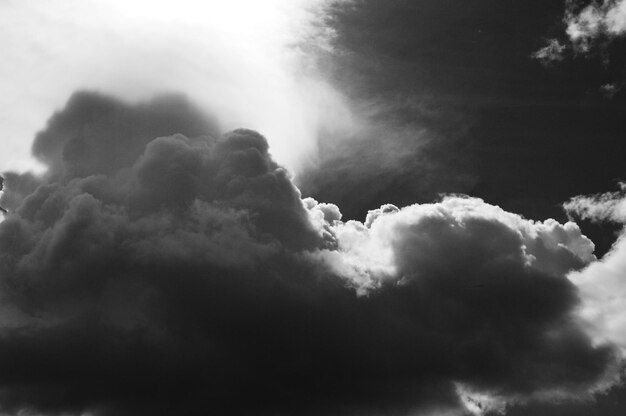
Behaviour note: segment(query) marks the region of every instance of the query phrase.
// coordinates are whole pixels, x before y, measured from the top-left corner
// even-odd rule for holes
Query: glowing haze
[[[37,166],[30,157],[30,147],[34,134],[41,129],[52,112],[61,108],[72,93],[78,89],[105,91],[131,102],[148,99],[162,92],[183,93],[220,120],[223,128],[248,127],[262,131],[271,138],[274,157],[293,170],[314,150],[316,131],[321,120],[350,120],[349,115],[341,97],[316,74],[313,63],[302,51],[306,41],[315,40],[316,47],[327,45],[332,34],[320,24],[328,0],[270,0],[261,2],[253,0],[210,1],[188,0],[127,1],[115,0],[55,1],[9,1],[0,3],[0,48],[3,52],[0,71],[3,81],[0,91],[0,105],[4,110],[0,116],[3,150],[0,156],[0,170],[26,170]]]

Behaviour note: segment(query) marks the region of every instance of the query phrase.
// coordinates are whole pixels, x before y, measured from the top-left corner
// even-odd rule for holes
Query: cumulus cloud
[[[623,312],[626,308],[626,240],[624,228],[611,249],[600,261],[591,264],[583,270],[572,273],[569,277],[579,288],[583,302],[581,306],[581,314],[585,319],[597,342],[613,342],[621,348],[623,353],[626,353],[626,316]],[[619,183],[620,191],[588,196],[580,196],[573,198],[564,205],[570,215],[577,216],[594,221],[609,221],[621,224],[626,224],[626,187],[625,183]]]
[[[580,51],[584,52],[588,51],[593,41],[599,37],[603,36],[611,38],[623,35],[626,31],[626,1],[620,0],[604,0],[601,2],[591,2],[581,9],[578,5],[579,2],[569,1],[566,8],[565,22],[567,26],[566,32],[575,47]]]
[[[570,48],[577,54],[587,54],[596,46],[604,46],[613,39],[623,36],[626,32],[626,1],[622,0],[581,1],[567,0],[563,21],[565,26],[566,44],[561,43],[558,39],[549,39],[547,45],[530,55],[545,64],[562,61],[564,52]]]
[[[256,131],[240,129],[218,136],[211,121],[199,116],[183,99],[172,97],[132,106],[101,96],[83,93],[74,96],[35,139],[34,155],[51,167],[45,177],[7,173],[2,205],[11,209],[0,227],[0,404],[4,413],[83,414],[107,415],[227,413],[236,414],[462,414],[501,410],[514,403],[586,398],[613,383],[620,359],[610,339],[594,342],[577,316],[579,289],[566,275],[595,263],[593,245],[573,222],[531,221],[475,198],[451,196],[434,203],[398,207],[388,204],[370,212],[364,222],[343,220],[339,207],[302,197],[287,172],[271,158],[267,141]]]

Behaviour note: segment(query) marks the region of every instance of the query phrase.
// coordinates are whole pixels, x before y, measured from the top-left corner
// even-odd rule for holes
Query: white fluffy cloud
[[[580,291],[582,300],[580,311],[598,342],[612,342],[618,345],[626,354],[626,231],[623,230],[608,254],[599,261],[590,264],[587,268],[570,274],[569,278],[576,284]],[[566,203],[565,207],[570,214],[594,221],[608,221],[626,224],[626,184],[620,182],[620,191],[588,196],[577,196]]]
[[[579,289],[582,300],[580,313],[589,325],[589,329],[598,342],[611,342],[618,345],[626,355],[626,239],[622,235],[608,254],[600,261],[594,263],[580,271],[572,272],[569,277]]]
[[[396,262],[401,254],[394,251],[405,230],[413,228],[417,229],[432,222],[444,221],[450,228],[469,233],[473,223],[482,222],[500,225],[519,237],[519,255],[528,266],[557,275],[563,274],[574,268],[595,261],[593,242],[582,234],[578,226],[572,222],[561,224],[551,219],[541,222],[528,220],[476,198],[458,197],[446,197],[440,203],[413,205],[400,209],[392,205],[385,205],[379,209],[370,211],[364,223],[357,221],[340,222],[336,217],[326,223],[324,230],[331,233],[337,241],[337,249],[326,249],[314,254],[333,270],[348,280],[363,293],[380,286],[388,280],[392,280],[399,284],[406,283],[407,279],[419,279],[418,275],[410,276],[400,274]],[[414,257],[427,249],[430,242],[426,240],[415,240]],[[319,204],[311,207],[314,219],[318,217]],[[485,233],[485,239],[492,238]]]
[[[327,269],[342,278],[362,296],[377,296],[391,287],[422,291],[426,298],[415,297],[415,302],[423,302],[427,316],[442,305],[452,309],[437,312],[440,336],[460,330],[448,313],[459,314],[488,326],[492,325],[493,313],[502,315],[528,337],[546,337],[552,349],[564,342],[572,342],[583,334],[570,338],[576,326],[551,326],[542,336],[526,325],[536,320],[534,313],[551,315],[550,309],[562,301],[560,284],[570,285],[565,276],[587,266],[591,269],[599,266],[593,253],[594,245],[573,222],[561,224],[551,219],[541,222],[529,220],[475,198],[450,196],[437,203],[412,205],[402,208],[386,205],[369,213],[364,223],[357,221],[341,222],[336,215],[324,224],[323,230],[333,236],[337,246],[314,251],[308,255]],[[524,393],[483,387],[455,378],[455,391],[464,408],[471,413],[502,412],[513,403],[533,401],[555,401],[575,398],[590,398],[594,392],[603,390],[617,381],[616,367],[610,367],[586,389],[570,389],[554,384]],[[587,283],[572,277],[584,295],[581,316],[586,320],[591,299],[587,296]],[[530,291],[552,292],[553,299],[534,299],[528,293],[527,283],[534,287]],[[620,341],[615,336],[596,340],[598,347]],[[311,204],[311,216],[319,220],[318,205]],[[478,310],[486,306],[487,316],[477,311],[475,302],[485,303]],[[616,315],[623,316],[619,303],[611,309]],[[494,299],[505,302],[499,307],[493,306]],[[456,342],[462,342],[463,335],[455,333]],[[567,317],[577,322],[580,316]],[[522,298],[525,305],[515,305]],[[517,353],[512,349],[509,354],[513,356]],[[543,278],[531,278],[535,274]]]
[[[573,2],[571,2],[566,12],[565,21],[567,25],[566,32],[570,39],[577,48],[582,51],[587,51],[590,43],[593,39],[601,35],[605,35],[611,37],[620,36],[626,33],[626,1],[622,0],[604,0],[600,3],[594,1],[581,10],[577,11],[573,10]]]

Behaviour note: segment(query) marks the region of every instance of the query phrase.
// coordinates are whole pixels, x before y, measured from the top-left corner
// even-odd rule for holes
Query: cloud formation
[[[0,407],[5,413],[82,414],[107,415],[227,413],[236,414],[338,414],[483,413],[517,403],[587,398],[614,382],[620,356],[610,342],[594,343],[578,319],[579,289],[566,275],[594,263],[593,245],[574,223],[533,222],[471,197],[451,196],[435,203],[398,207],[388,204],[370,212],[364,222],[343,220],[339,207],[302,197],[287,172],[271,159],[267,140],[255,131],[241,129],[217,136],[213,122],[199,116],[183,99],[170,97],[132,107],[96,94],[76,94],[37,137],[33,153],[51,169],[43,179],[27,174],[7,174],[2,204],[11,210],[0,226]]]
[[[587,268],[571,274],[570,278],[579,288],[583,301],[581,309],[581,313],[598,342],[611,342],[619,346],[624,354],[626,351],[626,317],[624,313],[626,306],[626,232],[623,228],[618,238],[608,253],[600,261],[590,264]],[[608,221],[626,225],[626,187],[624,183],[619,183],[620,191],[588,196],[580,196],[573,198],[564,205],[569,214],[594,221]]]
[[[595,40],[600,37],[614,38],[623,35],[626,31],[626,1],[622,0],[604,0],[601,2],[587,2],[588,4],[581,8],[579,2],[571,1],[567,2],[566,14],[564,19],[567,26],[566,32],[577,51],[583,52],[587,52]]]
[[[626,34],[626,1],[622,0],[583,1],[567,0],[563,20],[565,27],[566,40],[564,44],[554,38],[549,39],[546,46],[534,52],[531,56],[545,64],[549,64],[563,60],[566,51],[571,50],[576,54],[583,55],[591,52],[594,48],[605,49],[610,42]]]

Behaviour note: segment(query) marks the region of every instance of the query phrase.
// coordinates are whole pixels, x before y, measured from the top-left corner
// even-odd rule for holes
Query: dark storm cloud
[[[183,100],[162,99],[132,107],[102,96],[82,93],[74,97],[37,137],[34,153],[52,167],[45,178],[8,173],[4,202],[12,211],[0,225],[0,404],[4,412],[32,411],[47,414],[195,414],[199,413],[262,414],[342,414],[479,413],[513,403],[585,398],[613,383],[619,357],[611,344],[593,345],[576,318],[577,288],[564,275],[593,261],[593,245],[573,223],[533,222],[476,199],[452,196],[437,203],[398,208],[390,204],[370,212],[365,222],[342,222],[338,207],[302,198],[286,172],[269,157],[266,138],[251,130],[237,130],[216,138],[212,127]]]
[[[70,99],[64,111],[56,114],[49,120],[46,130],[39,133],[35,139],[32,150],[35,157],[48,166],[52,176],[83,177],[98,174],[110,174],[131,165],[143,151],[148,142],[158,136],[179,133],[194,137],[203,134],[216,135],[219,131],[215,121],[208,119],[189,103],[184,97],[175,95],[159,97],[149,103],[136,106],[128,106],[115,99],[91,93],[76,93]]]
[[[576,288],[563,276],[569,270],[578,268],[590,260],[592,247],[573,223],[563,226],[555,222],[533,223],[476,199],[448,198],[440,203],[409,206],[402,209],[387,207],[376,213],[369,227],[351,222],[336,226],[340,256],[334,251],[322,251],[322,258],[331,270],[351,277],[353,283],[372,292],[367,301],[376,304],[381,301],[380,310],[391,319],[387,324],[414,338],[415,343],[400,347],[408,356],[402,359],[405,366],[420,365],[423,357],[428,357],[429,365],[418,372],[424,374],[433,373],[455,381],[456,391],[469,408],[476,402],[484,409],[497,410],[510,403],[571,397],[589,397],[589,374],[604,374],[592,382],[597,388],[608,381],[605,365],[612,355],[610,348],[592,359],[587,339],[567,311],[576,303]],[[397,340],[386,340],[389,345],[402,340],[400,335]]]

